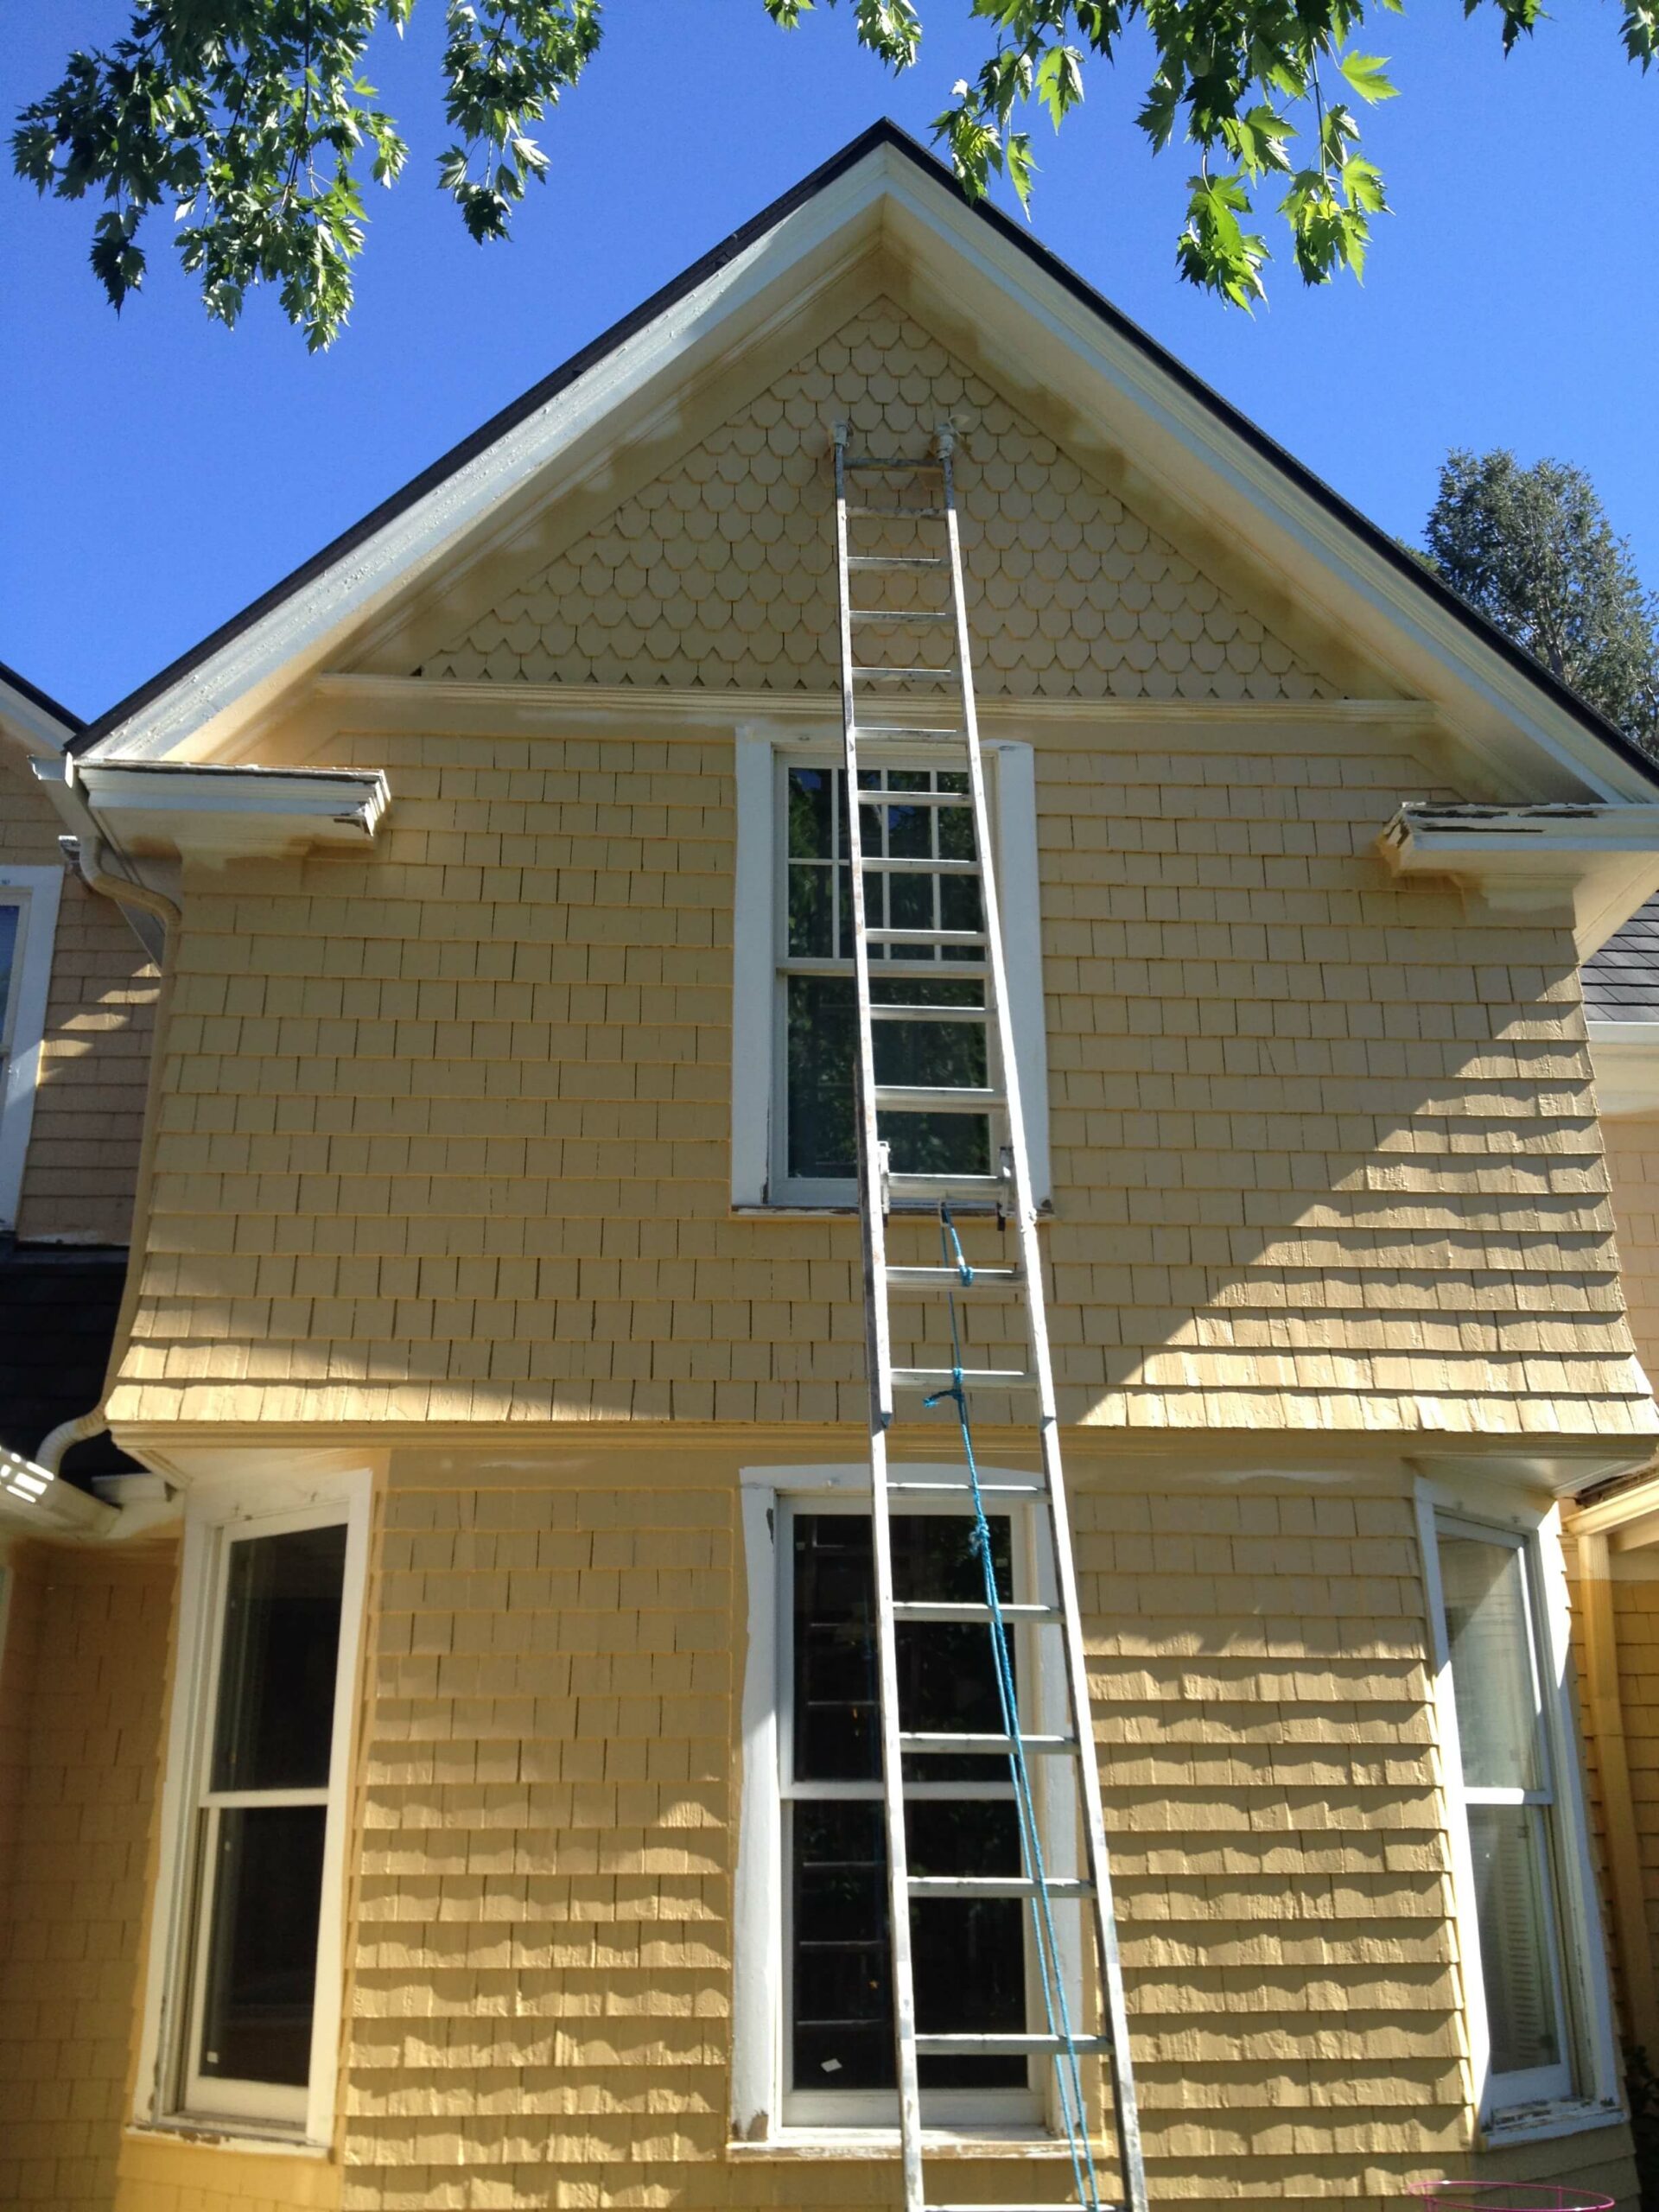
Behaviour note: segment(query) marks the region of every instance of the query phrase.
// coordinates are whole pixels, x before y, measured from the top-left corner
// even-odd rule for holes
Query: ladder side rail
[[[871,998],[860,816],[846,475],[847,427],[838,424],[835,433],[837,564],[848,836],[857,1020],[857,1135],[869,1411],[869,1442],[883,1792],[887,1860],[892,1995],[906,2212],[925,2212],[896,1643],[897,1639],[887,1472],[887,1434],[893,1418],[892,1364],[886,1280],[885,1224],[875,1091]]]
[[[1014,1187],[1014,1206],[1028,1316],[1029,1352],[1037,1380],[1041,1453],[1068,1683],[1080,1753],[1077,1758],[1089,1872],[1095,1885],[1094,1921],[1103,2000],[1111,2048],[1111,2084],[1119,2158],[1128,2212],[1146,2212],[1145,2181],[1129,2050],[1127,2012],[1112,1902],[1098,1763],[1094,1751],[1081,1617],[1062,1467],[1051,1358],[1044,1308],[1044,1278],[1011,1026],[1004,954],[975,699],[953,465],[954,436],[947,427],[940,434],[945,517],[970,788],[980,849],[982,916],[997,1032]]]

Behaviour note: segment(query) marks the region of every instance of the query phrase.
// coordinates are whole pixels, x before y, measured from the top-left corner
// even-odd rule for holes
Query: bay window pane
[[[233,1541],[228,1546],[226,1593],[211,1787],[224,1791],[324,1787],[329,1777],[346,1530],[339,1524]]]
[[[308,2080],[327,1809],[322,1804],[226,1808],[217,1815],[211,1891],[200,2070],[207,2077],[303,2087]]]
[[[1446,1535],[1440,1542],[1440,1560],[1465,1786],[1535,1790],[1544,1784],[1523,1555],[1517,1547],[1459,1535]]]
[[[1538,1807],[1475,1805],[1468,1808],[1470,1843],[1474,1871],[1482,1968],[1494,2073],[1507,2074],[1558,2065],[1563,2057],[1554,1993],[1554,1961],[1548,1903],[1548,1877],[1543,1811]]]

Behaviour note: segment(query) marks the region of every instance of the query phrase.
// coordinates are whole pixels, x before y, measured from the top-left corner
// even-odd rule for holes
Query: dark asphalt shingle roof
[[[1581,974],[1585,1012],[1591,1020],[1659,1021],[1659,896],[1649,900],[1584,966]]]

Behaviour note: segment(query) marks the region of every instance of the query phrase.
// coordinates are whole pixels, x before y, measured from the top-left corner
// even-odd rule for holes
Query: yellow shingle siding
[[[110,2212],[127,2096],[137,2000],[153,1804],[159,1781],[168,1633],[175,1576],[169,1549],[79,1553],[26,1547],[16,1554],[19,1637],[6,1650],[3,1696],[22,1753],[15,1792],[11,1845],[4,1871],[6,1949],[0,1968],[0,2070],[7,2124],[0,2131],[0,2202],[19,2212]]]
[[[777,2168],[726,2152],[744,1584],[734,1453],[677,1442],[555,1463],[397,1453],[385,1516],[366,1761],[367,1822],[346,2095],[346,2212],[423,2205],[806,2205],[821,2212],[893,2201],[891,2164]],[[1160,2202],[1393,2202],[1410,2174],[1459,2168],[1469,2152],[1466,2052],[1427,1675],[1421,1573],[1408,1479],[1380,1473],[1374,1495],[1129,1491],[1083,1452],[1072,1462],[1081,1592],[1153,2190]],[[1629,2172],[1623,2130],[1483,2164],[1522,2173]],[[957,2194],[1034,2191],[1007,2171],[964,2177]]]
[[[1659,1561],[1650,1548],[1618,1557],[1612,1592],[1619,1672],[1619,1688],[1637,1835],[1640,1849],[1649,1931],[1656,1960],[1659,1960]],[[1659,2053],[1648,2052],[1649,2064],[1659,2064]]]
[[[118,910],[67,870],[60,904],[37,1093],[17,1225],[21,1238],[121,1243],[129,1235],[140,1146],[158,979]],[[30,866],[61,866],[57,818],[20,758],[0,751],[0,861]]]
[[[892,303],[879,300],[491,612],[427,657],[419,672],[429,677],[652,685],[829,690],[836,678],[832,481],[826,462],[830,425],[845,418],[874,450],[922,452],[941,420],[955,419],[962,434],[957,478],[969,608],[983,696],[1043,699],[1300,700],[1333,696],[1335,686],[1108,489],[1093,482],[1028,419]],[[918,605],[942,603],[924,581],[912,585]]]
[[[862,1348],[852,1223],[734,1219],[728,1201],[734,799],[732,744],[712,738],[373,736],[331,740],[332,753],[386,767],[397,798],[377,853],[363,861],[255,865],[188,885],[141,1305],[113,1413],[124,1420],[861,1420]],[[1160,751],[1154,734],[1040,729],[1036,761],[1056,1196],[1052,1324],[1064,1418],[1079,1423],[1595,1432],[1652,1421],[1624,1324],[1571,947],[1566,931],[1465,909],[1450,893],[1395,887],[1371,849],[1399,798],[1433,779],[1386,729],[1338,745],[1298,727],[1248,750],[1242,736]]]

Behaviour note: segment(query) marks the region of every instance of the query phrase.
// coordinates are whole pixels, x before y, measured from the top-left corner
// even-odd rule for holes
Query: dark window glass
[[[787,1169],[792,1177],[850,1181],[857,1175],[855,1091],[856,1022],[855,987],[851,977],[792,975],[786,979]],[[874,1033],[876,1077],[882,1084],[922,1086],[982,1086],[988,1082],[987,1026],[982,1023],[890,1022],[876,1025]],[[989,1124],[986,1118],[968,1114],[884,1114],[877,1125],[896,1172],[983,1174],[990,1173]],[[925,980],[872,982],[873,1003],[974,1006],[983,1003],[979,984]]]
[[[200,2071],[209,2077],[304,2087],[308,2078],[326,1816],[322,1804],[225,1808],[217,1816],[212,1923],[208,1936]]]
[[[891,2088],[894,2077],[883,1809],[878,1800],[793,1803],[793,2082],[797,2088]],[[912,1907],[912,1939],[918,2027],[922,2031],[1018,2032],[1026,2028],[1023,1904],[1017,1899],[936,1899]],[[919,1873],[1019,1872],[1017,1819],[1012,1802],[917,1802],[909,1808],[907,1832],[914,1870]],[[923,2088],[1025,2087],[1027,2062],[1005,2056],[921,2058],[918,2074]]]
[[[211,1785],[216,1792],[327,1786],[334,1708],[346,1530],[342,1524],[235,1541],[229,1546],[226,1599]]]
[[[871,1522],[862,1515],[799,1514],[794,1516],[794,1770],[796,1780],[880,1780],[880,1769]],[[896,1643],[901,1724],[908,1729],[998,1733],[1003,1726],[987,1629],[981,1624],[899,1624]],[[891,1520],[895,1596],[900,1599],[976,1600],[983,1595],[983,1569],[972,1547],[971,1525],[963,1516],[894,1516]],[[1004,1758],[929,1757],[914,1762],[916,1779],[1004,1780]],[[990,1522],[1000,1594],[1012,1597],[1009,1522],[1002,1515]]]

